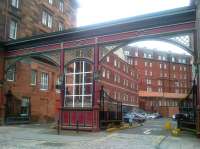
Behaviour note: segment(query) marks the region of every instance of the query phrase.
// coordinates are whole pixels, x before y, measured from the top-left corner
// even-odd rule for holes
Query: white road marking
[[[147,129],[149,130],[144,131],[144,134],[150,134],[152,129]]]

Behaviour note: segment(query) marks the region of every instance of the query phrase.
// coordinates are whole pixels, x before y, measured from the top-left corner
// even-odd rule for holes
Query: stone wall
[[[59,9],[59,0],[53,0],[53,4],[52,5],[48,3],[48,0],[20,0],[19,3],[19,8],[17,9],[11,6],[10,2],[8,1],[4,0],[0,2],[0,17],[2,18],[0,21],[0,40],[9,40],[9,25],[11,20],[14,20],[18,22],[17,34],[17,38],[29,37],[35,35],[37,35],[43,33],[53,32],[58,31],[58,23],[61,22],[64,24],[64,28],[67,29],[71,28],[76,26],[76,12],[77,6],[75,2],[75,1],[68,0],[64,0],[64,10],[62,13]],[[44,9],[46,11],[53,16],[53,23],[52,28],[50,28],[42,24],[42,13]]]

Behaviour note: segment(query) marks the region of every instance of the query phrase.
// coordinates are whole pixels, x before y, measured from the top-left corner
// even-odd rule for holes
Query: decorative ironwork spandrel
[[[104,55],[105,56],[111,51],[115,49],[121,45],[120,43],[115,43],[117,44],[102,45],[99,47],[99,58],[100,60],[103,59]]]
[[[65,51],[65,64],[69,62],[74,59],[79,58],[85,58],[90,60],[93,61],[94,48],[92,47],[84,47],[86,48],[71,49]]]
[[[181,45],[182,46],[192,50],[193,52],[194,50],[194,37],[192,33],[189,33],[185,34],[181,34],[179,35],[166,37],[166,39],[170,40],[176,43]]]

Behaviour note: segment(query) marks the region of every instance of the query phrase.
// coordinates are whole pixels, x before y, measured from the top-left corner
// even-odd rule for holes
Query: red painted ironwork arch
[[[110,54],[111,53],[118,50],[118,49],[123,47],[129,44],[138,42],[143,41],[159,41],[171,44],[178,47],[187,52],[193,56],[194,56],[194,49],[191,48],[183,45],[184,44],[180,44],[180,43],[173,40],[168,39],[164,38],[160,37],[162,38],[149,38],[139,39],[135,39],[130,41],[124,42],[120,44],[111,50],[105,55],[104,55],[102,59],[100,59],[100,62],[104,60],[104,58]]]

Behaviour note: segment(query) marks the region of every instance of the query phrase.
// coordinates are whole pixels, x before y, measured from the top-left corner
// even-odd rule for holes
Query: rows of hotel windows
[[[133,71],[129,70],[129,68],[127,64],[123,64],[120,62],[121,61],[116,58],[114,58],[114,67],[119,69],[121,73],[121,66],[123,66],[123,72],[127,73],[128,75],[129,71],[132,78],[133,76],[133,78],[138,76],[137,75],[137,73],[136,75]],[[108,55],[106,58],[106,62],[109,63],[110,62],[110,58]]]
[[[171,100],[164,100],[154,101],[150,101],[150,103],[149,103],[151,107],[162,107],[160,106],[166,107],[164,106],[170,107],[168,106],[173,107],[177,107],[178,105],[178,101],[177,100],[173,100],[169,99]]]
[[[127,79],[123,79],[123,85],[127,87],[129,86],[129,83],[131,88],[134,89],[135,89],[135,83],[134,82],[130,83],[130,81]],[[102,77],[105,78],[110,79],[110,70],[106,70],[105,68],[102,68]],[[121,83],[121,78],[119,74],[115,73],[114,75],[114,79],[113,77],[115,83]]]
[[[186,66],[179,66],[172,65],[172,71],[173,69],[174,73],[173,72],[169,72],[174,74],[171,75],[172,78],[176,78],[178,76],[176,76],[175,72],[178,66],[180,73],[181,72],[186,72],[183,74],[178,75],[180,76],[179,79],[187,79],[187,70]],[[145,68],[149,68],[148,67],[152,68],[153,66],[152,62],[146,62],[145,60],[144,64]],[[164,64],[160,63],[159,66],[160,69],[163,70],[167,70],[168,68],[167,69],[167,64]],[[153,72],[149,70],[145,70],[145,76],[153,76]],[[166,73],[160,72],[160,77],[168,77],[168,73]],[[136,65],[138,64],[136,59],[135,61],[135,65]],[[130,62],[130,58],[129,61],[131,65],[132,63]]]
[[[129,68],[128,64],[125,64],[125,62],[121,62],[119,58],[113,58],[113,64],[111,64],[110,58],[108,55],[106,58],[107,65],[103,67],[103,65],[101,69],[102,71],[102,78],[105,78],[111,81],[115,81],[113,82],[116,84],[118,84],[122,83],[124,87],[124,89],[129,88],[136,90],[138,90],[138,88],[137,84],[133,81],[130,80],[135,80],[137,79],[137,75],[134,71],[134,70],[129,69]],[[111,91],[107,88],[106,87],[106,92],[115,99],[121,101],[129,103],[137,103],[138,101],[138,97],[132,94],[133,93],[129,94],[127,92],[119,91],[112,91],[113,94],[111,94]],[[109,67],[105,67],[107,66],[114,66],[115,71],[116,70],[113,74],[113,76],[110,75],[112,75],[111,72],[112,72]]]
[[[144,64],[145,67],[149,67],[152,68],[153,66],[152,62],[149,62],[145,61]],[[159,66],[160,69],[167,69],[167,64],[164,63],[160,63]],[[181,71],[186,71],[186,66],[180,66],[179,69]],[[133,65],[133,59],[129,58],[131,59],[128,59],[128,63],[132,65]],[[136,60],[134,60],[134,65],[138,66],[136,65],[138,65],[138,61]],[[176,69],[178,66],[177,67],[174,65],[172,66],[173,70],[177,70]]]
[[[173,83],[174,85],[170,88],[174,88],[174,92],[177,93],[187,93],[188,91],[186,82],[175,82]],[[161,80],[158,80],[158,82],[157,91],[155,87],[154,86],[154,91],[161,92],[163,92],[163,88],[165,88],[165,86],[160,84],[164,84],[162,83],[159,84],[160,81],[161,83]],[[152,86],[151,85],[151,80],[147,79],[147,86],[148,84],[147,88],[147,92],[152,92],[153,90]]]
[[[47,11],[45,10],[43,10],[42,15],[42,24],[50,28],[52,28],[53,22],[53,15]],[[17,37],[18,23],[19,22],[13,19],[11,20],[10,21],[9,38],[14,39],[18,38]],[[17,9],[19,9],[20,0],[11,0],[11,6]],[[64,0],[59,0],[58,7],[59,11],[63,13],[64,11]],[[60,31],[64,30],[64,23],[60,21],[59,23],[58,21],[58,31]],[[52,4],[53,6],[54,0],[48,0],[48,2],[51,6]]]
[[[170,59],[168,56],[164,55],[158,55],[157,58],[158,60],[163,61],[168,61],[180,63],[186,64],[187,63],[186,58],[178,58],[174,56],[170,56]],[[150,59],[155,59],[155,57],[153,57],[153,53],[146,53],[144,52],[143,54],[143,58]],[[134,55],[135,57],[139,57],[138,51],[135,51]],[[129,51],[125,51],[125,55],[129,55]],[[130,63],[132,63],[131,61]],[[136,61],[135,63],[137,63]]]
[[[118,91],[115,90],[113,93],[113,95],[111,95],[111,91],[108,89],[106,89],[107,94],[111,96],[115,99],[119,101],[130,103],[130,102],[133,103],[138,103],[138,96],[131,94],[126,93]]]
[[[114,82],[117,83],[121,83],[121,80],[123,81],[123,83],[124,86],[129,87],[130,84],[130,88],[133,89],[137,89],[137,85],[135,85],[135,83],[130,81],[129,79],[125,79],[123,76],[124,79],[123,80],[122,79],[121,77],[119,73],[115,72],[113,75],[115,76],[112,77]],[[136,74],[132,71],[128,69],[128,65],[124,64],[123,63],[124,68],[123,66],[123,72],[128,73],[130,72],[131,79],[135,79],[137,78],[137,74]],[[108,79],[110,79],[111,72],[110,70],[103,67],[102,70],[102,77]],[[121,62],[119,60],[115,59],[114,60],[114,65],[115,67],[120,69]],[[110,60],[109,56],[106,58],[108,63],[109,61],[110,63],[109,58]],[[120,72],[121,74],[121,71]]]

